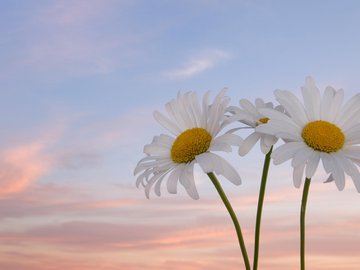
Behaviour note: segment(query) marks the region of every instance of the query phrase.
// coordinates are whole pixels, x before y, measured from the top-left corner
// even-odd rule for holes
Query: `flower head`
[[[237,135],[229,133],[219,134],[229,122],[225,115],[225,111],[230,100],[225,96],[225,90],[223,90],[216,97],[212,104],[208,103],[209,91],[204,95],[202,105],[198,103],[195,92],[179,93],[177,97],[165,105],[167,116],[157,111],[154,114],[155,119],[174,136],[162,134],[154,137],[153,142],[144,146],[144,152],[147,156],[140,160],[135,169],[134,174],[139,174],[136,182],[137,186],[141,185],[145,187],[146,196],[149,197],[150,188],[155,185],[154,189],[156,194],[160,196],[160,189],[162,181],[167,178],[167,188],[170,193],[177,193],[177,186],[179,181],[192,199],[198,199],[199,197],[195,184],[193,172],[195,163],[198,163],[205,173],[214,172],[223,176],[233,183],[237,185],[241,183],[240,177],[234,168],[221,157],[211,152],[220,151],[230,152],[232,144],[237,146],[242,143],[242,139]]]
[[[255,128],[260,125],[264,124],[268,122],[269,118],[258,111],[261,109],[266,108],[273,109],[273,105],[271,102],[265,103],[261,98],[257,98],[254,105],[246,99],[241,99],[239,102],[240,107],[232,106],[227,110],[233,114],[232,119],[234,120],[238,120],[254,130],[244,141],[239,148],[239,155],[243,156],[247,154],[260,139],[260,146],[263,153],[266,154],[270,151],[270,148],[277,142],[277,137],[272,135],[257,132]],[[282,112],[284,111],[282,106],[276,106],[275,110]]]
[[[360,174],[356,165],[360,166],[360,145],[360,125],[358,119],[358,115],[360,112],[360,94],[354,96],[346,103],[342,105],[344,94],[343,90],[336,90],[328,85],[322,96],[311,77],[307,77],[305,81],[305,85],[302,89],[303,105],[295,95],[288,91],[276,90],[275,95],[277,100],[285,109],[290,116],[285,115],[273,110],[266,109],[260,110],[264,115],[270,119],[267,124],[263,125],[257,127],[257,131],[277,136],[284,139],[285,143],[273,151],[272,157],[275,164],[279,164],[287,160],[292,159],[292,165],[294,169],[293,174],[294,183],[296,187],[300,186],[304,172],[305,171],[306,178],[311,178],[315,173],[321,159],[325,171],[331,175],[330,179],[333,179],[339,190],[343,189],[345,185],[345,174],[349,175],[352,179],[356,188],[360,193]]]

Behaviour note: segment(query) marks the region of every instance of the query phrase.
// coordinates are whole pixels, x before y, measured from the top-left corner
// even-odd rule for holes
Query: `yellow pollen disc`
[[[307,145],[315,150],[328,153],[335,152],[339,150],[344,146],[345,136],[340,128],[333,124],[326,121],[319,120],[308,123],[303,129],[302,132],[302,137]]]
[[[266,118],[262,118],[258,120],[260,122],[264,124],[268,122],[269,118],[265,117]]]
[[[186,163],[190,162],[195,159],[196,156],[207,151],[209,149],[212,138],[208,131],[202,128],[193,128],[185,131],[178,136],[174,142],[171,149],[171,157],[174,162],[179,163]]]

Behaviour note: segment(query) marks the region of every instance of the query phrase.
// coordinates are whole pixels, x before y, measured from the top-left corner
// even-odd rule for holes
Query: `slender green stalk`
[[[272,146],[270,150],[267,154],[266,154],[264,162],[262,175],[260,188],[258,201],[257,212],[256,221],[255,234],[254,249],[254,253],[253,270],[257,270],[258,262],[259,251],[260,235],[261,220],[263,204],[266,186],[267,179],[269,168],[271,158],[272,148]]]
[[[309,189],[311,181],[311,179],[310,178],[306,178],[304,185],[303,191],[302,198],[300,213],[300,258],[301,270],[305,270],[305,217],[307,201]]]
[[[247,253],[246,248],[239,223],[235,213],[230,203],[221,186],[215,175],[212,173],[208,173],[208,175],[215,187],[230,215],[235,227],[237,234],[240,247],[243,257],[246,269],[247,270],[251,270],[250,265]]]

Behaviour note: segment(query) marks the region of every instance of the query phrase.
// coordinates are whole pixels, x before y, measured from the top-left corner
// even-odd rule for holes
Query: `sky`
[[[0,6],[0,270],[124,270],[157,269],[190,270],[245,269],[231,220],[209,179],[196,166],[195,175],[200,200],[191,200],[181,187],[176,195],[168,194],[164,185],[161,198],[152,193],[147,200],[143,189],[136,189],[133,170],[143,155],[143,148],[156,135],[167,132],[153,119],[153,110],[164,111],[164,104],[175,97],[179,91],[196,91],[199,97],[210,89],[212,98],[225,86],[233,106],[243,97],[252,101],[259,97],[274,102],[273,90],[286,89],[299,96],[305,77],[312,75],[321,91],[328,85],[345,90],[346,100],[359,92],[360,46],[360,2],[355,0],[339,1],[324,1],[184,0],[180,1],[112,0],[1,0]],[[306,259],[308,268],[313,270],[360,269],[359,251],[360,243],[360,197],[349,178],[344,191],[338,191],[333,183],[323,184],[326,176],[320,166],[310,188],[306,222]],[[288,162],[277,166],[271,164],[265,200],[262,224],[259,269],[274,270],[299,269],[299,211],[302,190],[293,187],[291,166]],[[236,169],[242,178],[242,185],[234,186],[223,178],[219,179],[233,206],[241,224],[249,256],[252,262],[256,205],[264,156],[257,145],[247,156],[239,157],[236,149],[225,157]]]

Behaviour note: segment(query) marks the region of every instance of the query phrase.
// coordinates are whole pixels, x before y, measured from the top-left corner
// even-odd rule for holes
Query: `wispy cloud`
[[[221,50],[208,50],[203,53],[190,57],[182,66],[182,67],[171,70],[164,72],[165,76],[171,79],[184,79],[192,77],[197,75],[205,71],[213,68],[217,65],[226,60],[230,58],[230,54],[228,52]]]
[[[29,144],[16,147],[3,152],[0,158],[0,181],[1,185],[0,194],[0,198],[13,193],[20,192],[27,188],[32,182],[36,180],[47,171],[49,164],[47,163],[43,153],[44,145],[40,143],[31,143]]]

